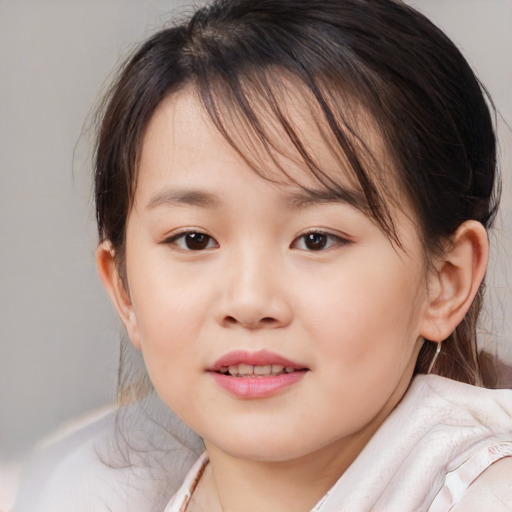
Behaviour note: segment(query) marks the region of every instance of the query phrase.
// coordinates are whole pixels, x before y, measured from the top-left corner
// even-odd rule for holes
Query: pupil
[[[205,235],[201,233],[190,233],[186,235],[186,244],[188,249],[193,250],[201,250],[206,248],[208,244],[209,240],[209,236]]]
[[[327,241],[327,236],[321,233],[311,233],[306,235],[305,242],[307,248],[311,250],[319,250],[323,249],[326,245]]]

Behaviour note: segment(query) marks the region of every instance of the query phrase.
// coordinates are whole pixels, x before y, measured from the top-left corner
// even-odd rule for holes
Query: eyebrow
[[[145,207],[146,210],[150,210],[165,206],[169,207],[182,206],[196,206],[206,208],[211,208],[218,207],[220,204],[218,197],[211,193],[195,190],[166,190],[158,193],[149,200]]]
[[[362,192],[357,190],[339,186],[334,190],[324,189],[320,190],[316,189],[301,189],[299,192],[286,193],[287,201],[292,209],[304,209],[315,205],[327,203],[344,203],[364,212],[368,209],[366,200]],[[204,191],[192,189],[187,189],[183,190],[165,190],[158,193],[149,200],[145,207],[146,211],[164,207],[195,206],[205,208],[215,208],[220,206],[221,202],[217,195]]]
[[[362,192],[355,189],[337,186],[336,189],[324,189],[320,190],[310,189],[304,189],[299,192],[289,194],[290,206],[294,208],[300,209],[324,203],[344,203],[364,212],[368,210],[367,202]]]

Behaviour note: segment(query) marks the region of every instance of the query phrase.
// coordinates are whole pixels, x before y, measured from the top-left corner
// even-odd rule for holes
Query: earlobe
[[[436,271],[433,271],[429,280],[429,297],[420,334],[426,339],[436,342],[440,342],[447,338],[462,320],[469,309],[477,293],[486,271],[489,251],[487,232],[481,223],[471,220],[463,223],[457,230],[451,239],[449,248],[436,263]]]
[[[135,315],[129,292],[119,274],[115,251],[110,241],[106,240],[98,245],[96,252],[96,262],[99,276],[132,342],[138,348],[140,348],[140,339]]]

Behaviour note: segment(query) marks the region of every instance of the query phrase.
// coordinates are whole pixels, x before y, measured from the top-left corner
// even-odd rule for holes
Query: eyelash
[[[345,238],[317,229],[311,229],[294,239],[289,247],[310,252],[319,252],[327,250],[336,245],[346,245],[351,242]],[[219,247],[215,239],[209,235],[200,231],[188,230],[176,234],[164,240],[163,243],[174,245],[184,251],[198,252]],[[200,247],[192,248],[187,244],[187,237],[192,237],[197,237],[196,241]],[[318,245],[315,249],[307,246],[308,241]],[[314,236],[324,237],[323,242],[313,239]],[[297,247],[302,240],[305,247]],[[215,245],[212,246],[212,241]],[[331,242],[329,245],[329,239]]]
[[[169,238],[165,239],[163,243],[177,246],[180,249],[184,251],[199,252],[204,250],[218,247],[218,244],[213,237],[210,236],[203,232],[196,230],[189,230],[187,231],[183,231],[174,235]],[[208,241],[204,247],[201,247],[202,244],[199,241],[200,248],[191,248],[186,246],[187,242],[187,237],[194,237],[198,236],[197,241],[201,240],[200,236],[203,237]],[[215,243],[215,247],[209,247],[211,242]]]
[[[319,252],[327,250],[336,245],[342,246],[351,243],[347,239],[337,235],[317,229],[311,229],[303,233],[292,242],[291,247],[296,248],[310,252]],[[307,244],[307,237],[310,237],[308,241],[313,241],[313,235],[319,235],[323,237],[327,240],[331,240],[331,243],[327,247],[323,245],[320,247],[315,249],[309,248],[301,248],[297,247],[299,241],[303,241],[305,246]]]

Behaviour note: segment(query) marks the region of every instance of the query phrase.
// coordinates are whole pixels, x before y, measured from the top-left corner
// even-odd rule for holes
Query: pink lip
[[[225,390],[234,395],[241,398],[252,399],[269,397],[294,384],[300,381],[308,371],[306,367],[276,354],[266,351],[260,351],[252,353],[244,351],[235,351],[227,354],[219,359],[207,370],[214,379],[217,384]],[[245,364],[257,366],[274,364],[292,368],[297,371],[272,376],[244,377],[235,377],[218,372],[222,367],[226,367],[239,364]]]
[[[206,370],[215,372],[219,371],[222,367],[241,364],[246,364],[255,366],[275,364],[293,368],[298,370],[307,368],[300,364],[287,359],[277,354],[264,350],[256,352],[238,351],[230,352],[219,359],[210,367]]]

